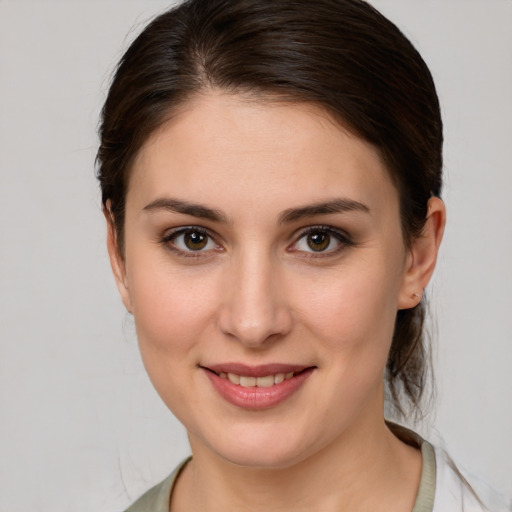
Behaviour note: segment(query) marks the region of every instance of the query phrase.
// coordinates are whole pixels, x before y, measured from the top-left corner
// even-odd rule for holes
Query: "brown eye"
[[[331,237],[328,233],[318,232],[310,233],[307,237],[307,245],[311,250],[316,252],[323,251],[329,247],[331,241]]]
[[[207,246],[209,239],[207,235],[203,233],[195,231],[184,233],[184,237],[183,241],[186,247],[190,250],[194,251],[198,251],[203,249]]]
[[[351,239],[347,233],[335,227],[329,226],[321,226],[317,227],[313,226],[303,231],[296,241],[289,249],[291,252],[309,253],[309,256],[333,256],[339,253],[349,246],[353,245]]]
[[[185,228],[179,229],[164,238],[163,243],[169,248],[177,251],[181,253],[189,253],[194,252],[198,253],[216,249],[218,247],[211,235],[207,231],[197,227],[187,227]]]

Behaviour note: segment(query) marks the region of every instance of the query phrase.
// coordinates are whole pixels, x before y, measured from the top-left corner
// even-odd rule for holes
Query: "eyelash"
[[[348,234],[344,231],[331,226],[321,225],[307,227],[294,236],[295,240],[288,248],[288,252],[295,253],[301,253],[301,257],[306,258],[318,258],[334,256],[344,251],[346,248],[354,245],[354,243]],[[161,239],[161,243],[169,250],[182,257],[187,257],[191,258],[204,257],[205,253],[213,250],[222,251],[222,247],[216,243],[215,236],[205,228],[197,226],[187,226],[178,228],[167,234]],[[324,250],[315,252],[314,250],[309,251],[299,250],[295,248],[300,241],[309,235],[323,234],[335,239],[340,244],[336,248],[325,251]],[[177,247],[175,243],[178,237],[188,235],[198,234],[207,237],[206,244],[213,242],[216,248],[192,250],[193,249],[185,250]]]
[[[177,247],[175,242],[180,236],[190,234],[198,234],[208,238],[207,244],[211,241],[216,244],[215,250],[223,250],[215,241],[215,237],[207,230],[198,226],[187,226],[185,227],[178,228],[167,234],[162,238],[161,243],[168,249],[180,256],[192,258],[204,257],[204,250],[185,250]],[[209,251],[213,249],[208,249]]]
[[[354,243],[350,236],[344,231],[334,227],[325,225],[317,225],[308,227],[300,231],[296,238],[296,240],[288,250],[290,252],[299,252],[303,253],[300,257],[309,258],[323,258],[335,256],[344,251],[345,249],[354,245]],[[316,234],[323,234],[335,239],[340,244],[336,248],[324,251],[302,251],[292,248],[295,246],[305,237]]]

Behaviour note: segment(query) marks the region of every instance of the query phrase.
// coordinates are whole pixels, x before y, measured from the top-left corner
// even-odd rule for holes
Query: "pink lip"
[[[309,367],[292,365],[274,364],[249,367],[245,365],[233,363],[203,367],[204,372],[220,396],[232,405],[249,410],[259,410],[268,409],[281,403],[293,395],[313,372],[316,367]],[[233,383],[217,374],[222,372],[255,377],[260,377],[280,373],[287,373],[292,372],[299,372],[291,378],[270,387],[244,387]]]

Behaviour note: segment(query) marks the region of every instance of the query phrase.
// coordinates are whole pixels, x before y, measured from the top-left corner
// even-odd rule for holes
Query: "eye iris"
[[[313,233],[308,235],[307,239],[307,243],[310,248],[314,251],[323,251],[329,246],[330,242],[330,236],[325,233],[321,233]]]
[[[184,234],[184,242],[188,249],[196,251],[204,248],[207,244],[208,240],[207,236],[199,232],[189,232]]]

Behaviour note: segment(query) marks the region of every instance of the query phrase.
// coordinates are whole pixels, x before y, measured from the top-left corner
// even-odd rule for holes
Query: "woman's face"
[[[194,451],[205,450],[238,464],[259,467],[287,467],[343,440],[351,432],[365,430],[382,421],[384,370],[392,336],[397,308],[410,307],[409,258],[401,234],[398,195],[378,154],[371,146],[337,126],[324,112],[310,105],[277,104],[213,92],[194,98],[180,114],[158,131],[143,147],[134,164],[126,201],[125,258],[115,260],[118,283],[125,305],[133,313],[144,364],[158,393],[188,430]]]

